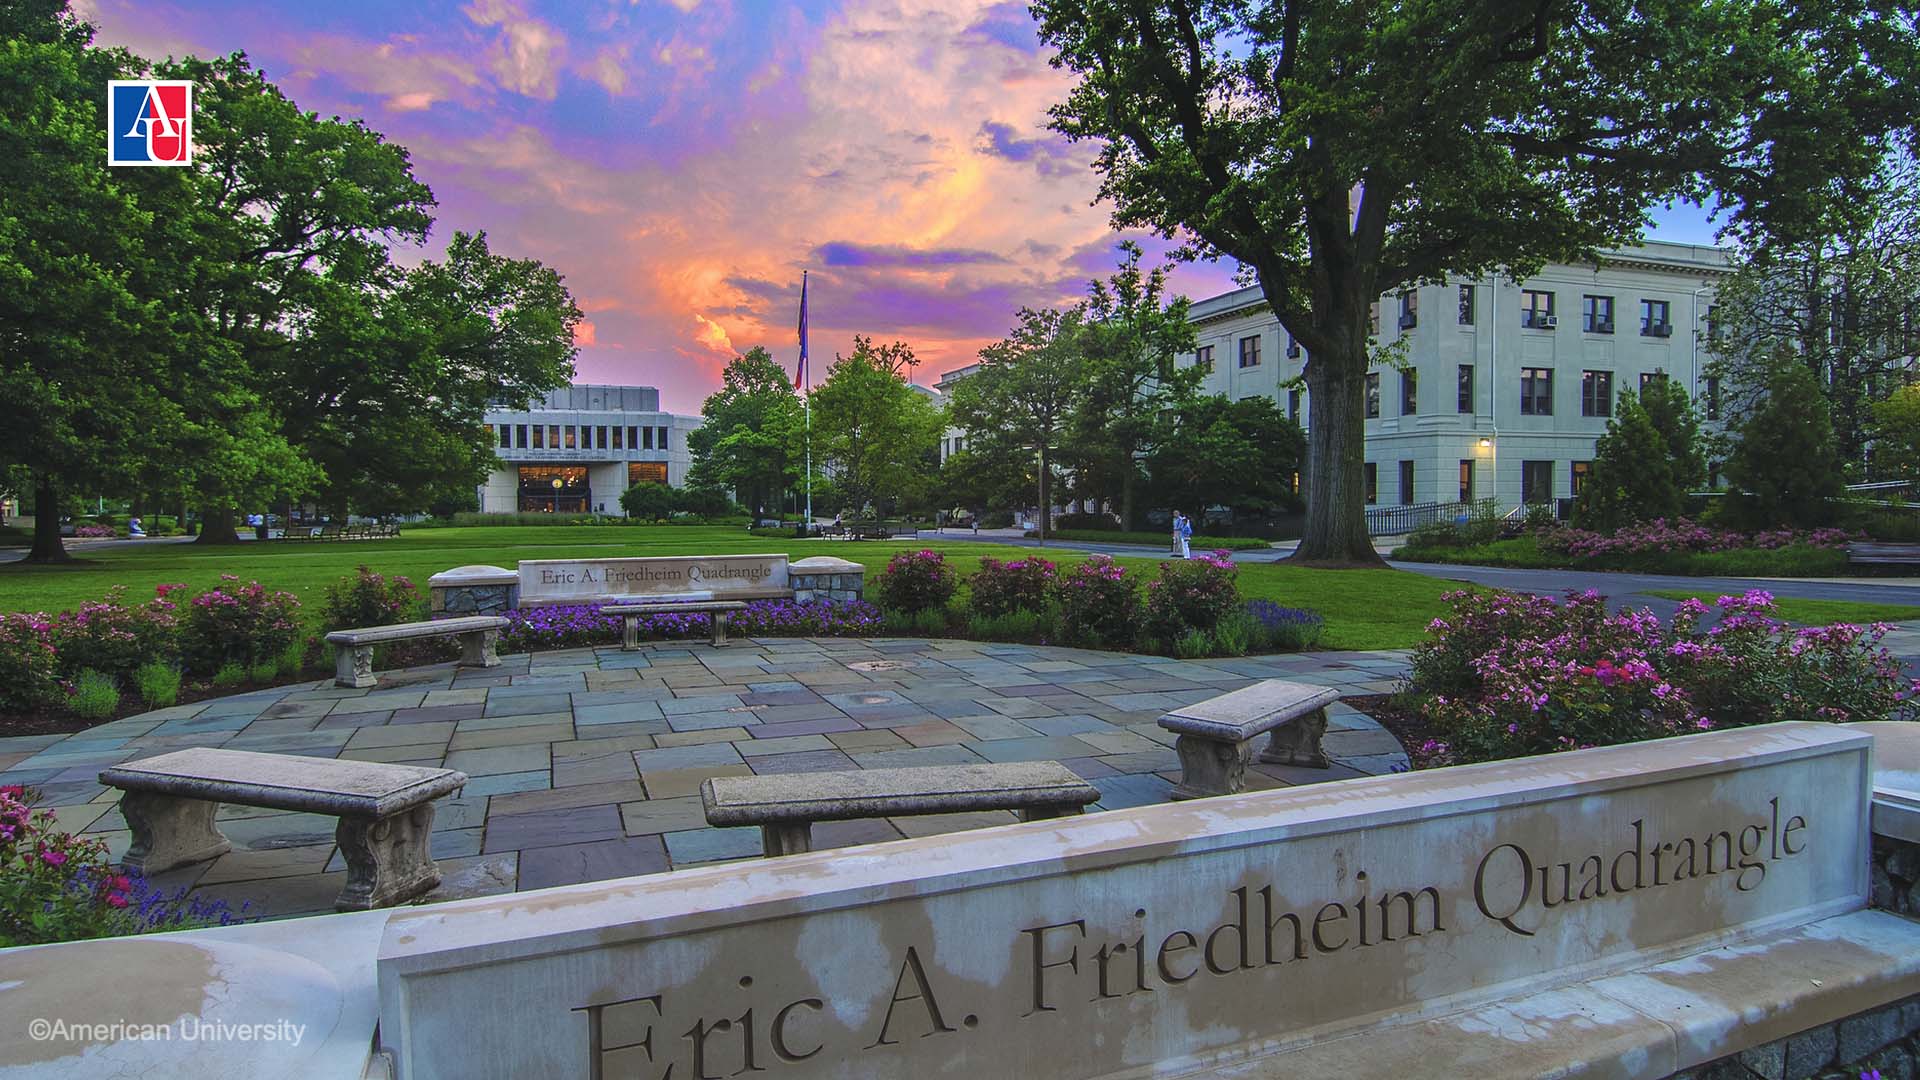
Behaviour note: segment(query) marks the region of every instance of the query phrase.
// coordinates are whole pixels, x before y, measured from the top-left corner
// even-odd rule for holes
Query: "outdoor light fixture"
[[[1489,437],[1482,437],[1479,441],[1479,446],[1482,448],[1491,448],[1493,444],[1493,440]]]

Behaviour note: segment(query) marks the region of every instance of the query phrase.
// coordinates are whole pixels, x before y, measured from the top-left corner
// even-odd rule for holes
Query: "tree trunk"
[[[60,512],[57,486],[50,475],[40,474],[35,481],[35,526],[33,542],[25,561],[33,563],[54,563],[71,561],[71,555],[64,547],[60,530]]]
[[[1043,545],[1048,538],[1050,531],[1050,465],[1047,447],[1043,446],[1039,450],[1038,488],[1039,508],[1039,540]]]
[[[1135,494],[1134,490],[1136,477],[1132,455],[1129,451],[1121,475],[1121,531],[1130,531],[1134,530]]]
[[[1364,451],[1364,390],[1367,363],[1363,336],[1351,357],[1315,356],[1306,373],[1309,401],[1308,459],[1314,481],[1308,485],[1306,518],[1303,536],[1290,562],[1323,567],[1346,568],[1380,567],[1386,565],[1374,548],[1365,524]]]
[[[221,500],[220,505],[203,508],[201,516],[201,526],[199,535],[194,542],[198,544],[236,544],[240,542],[235,527],[234,520],[237,512],[234,508],[228,507]]]

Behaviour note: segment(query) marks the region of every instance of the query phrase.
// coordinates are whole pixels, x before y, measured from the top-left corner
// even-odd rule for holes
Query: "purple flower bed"
[[[1841,549],[1856,537],[1845,530],[1829,528],[1806,531],[1784,529],[1748,534],[1703,525],[1682,517],[1669,521],[1664,518],[1625,527],[1608,535],[1570,527],[1542,532],[1539,546],[1545,551],[1583,557],[1623,554],[1707,553],[1754,548],[1772,550],[1798,545],[1823,549]]]
[[[822,601],[802,605],[791,600],[759,600],[732,614],[728,625],[733,632],[747,636],[871,636],[883,632],[884,621],[877,607],[864,601],[847,603]],[[502,632],[501,645],[505,651],[516,652],[614,644],[620,641],[622,618],[602,612],[602,604],[533,607],[508,611],[508,627]],[[643,639],[705,638],[711,634],[710,615],[696,612],[670,612],[642,617],[639,632]]]

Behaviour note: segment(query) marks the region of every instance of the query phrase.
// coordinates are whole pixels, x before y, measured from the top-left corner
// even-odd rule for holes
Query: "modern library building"
[[[633,485],[649,481],[684,487],[690,462],[686,435],[701,425],[701,418],[662,412],[657,387],[574,385],[553,392],[524,411],[488,411],[483,420],[502,464],[478,491],[481,511],[621,515],[620,495]]]

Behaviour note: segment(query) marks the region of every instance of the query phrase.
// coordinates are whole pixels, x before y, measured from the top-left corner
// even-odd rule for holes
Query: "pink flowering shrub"
[[[62,677],[72,679],[88,668],[115,677],[127,676],[148,661],[171,662],[177,653],[180,607],[169,596],[181,587],[161,585],[153,598],[140,605],[128,604],[125,586],[114,586],[102,600],[83,603],[77,610],[57,613],[50,618],[50,633]]]
[[[5,947],[228,924],[244,920],[220,901],[186,900],[184,889],[171,895],[150,885],[141,877],[121,872],[108,857],[104,839],[77,835],[60,830],[51,811],[33,809],[30,794],[19,786],[0,787],[0,947]]]
[[[1158,578],[1147,585],[1142,629],[1149,638],[1171,643],[1196,632],[1212,634],[1222,620],[1240,609],[1242,603],[1236,582],[1237,570],[1227,550],[1218,550],[1192,559],[1160,563]]]
[[[113,527],[104,525],[86,525],[75,528],[75,537],[85,539],[113,538],[117,535]]]
[[[221,583],[191,599],[181,627],[181,654],[188,671],[210,675],[231,662],[249,667],[277,660],[305,635],[299,619],[299,599],[289,592],[268,590],[256,581],[240,586],[235,575],[221,575]]]
[[[1457,592],[1446,594],[1453,613],[1433,622],[1413,657],[1411,707],[1426,717],[1437,737],[1414,749],[1414,758],[1427,765],[1506,758],[1776,721],[1914,719],[1917,686],[1879,643],[1887,628],[1843,625],[1795,630],[1774,617],[1772,596],[1760,591],[1718,599],[1719,622],[1703,630],[1700,618],[1709,609],[1698,601],[1686,601],[1669,626],[1646,609],[1608,613],[1604,598],[1589,589],[1558,602],[1543,597]]]
[[[425,601],[412,581],[404,576],[383,576],[364,564],[357,567],[355,574],[338,579],[328,586],[322,608],[322,626],[329,631],[372,627],[423,620],[427,615]]]
[[[1623,555],[1719,552],[1753,548],[1773,550],[1799,545],[1819,549],[1843,549],[1855,536],[1844,530],[1829,528],[1806,532],[1787,529],[1765,531],[1751,535],[1703,525],[1685,518],[1657,519],[1624,527],[1612,533],[1599,533],[1568,527],[1540,531],[1537,543],[1544,552],[1580,557]]]
[[[896,554],[875,582],[880,607],[891,611],[909,614],[944,608],[957,590],[957,577],[940,552],[923,549]]]
[[[25,713],[62,700],[63,695],[59,682],[59,663],[50,632],[51,627],[46,615],[12,613],[0,615],[0,710]]]
[[[992,557],[981,557],[981,570],[969,578],[970,606],[974,616],[997,617],[1021,612],[1040,613],[1046,610],[1049,591],[1056,576],[1056,564],[1036,556],[1004,563]]]
[[[1052,591],[1059,610],[1058,626],[1069,639],[1090,644],[1124,644],[1132,641],[1138,631],[1141,603],[1137,581],[1107,555],[1096,554],[1054,578]]]

